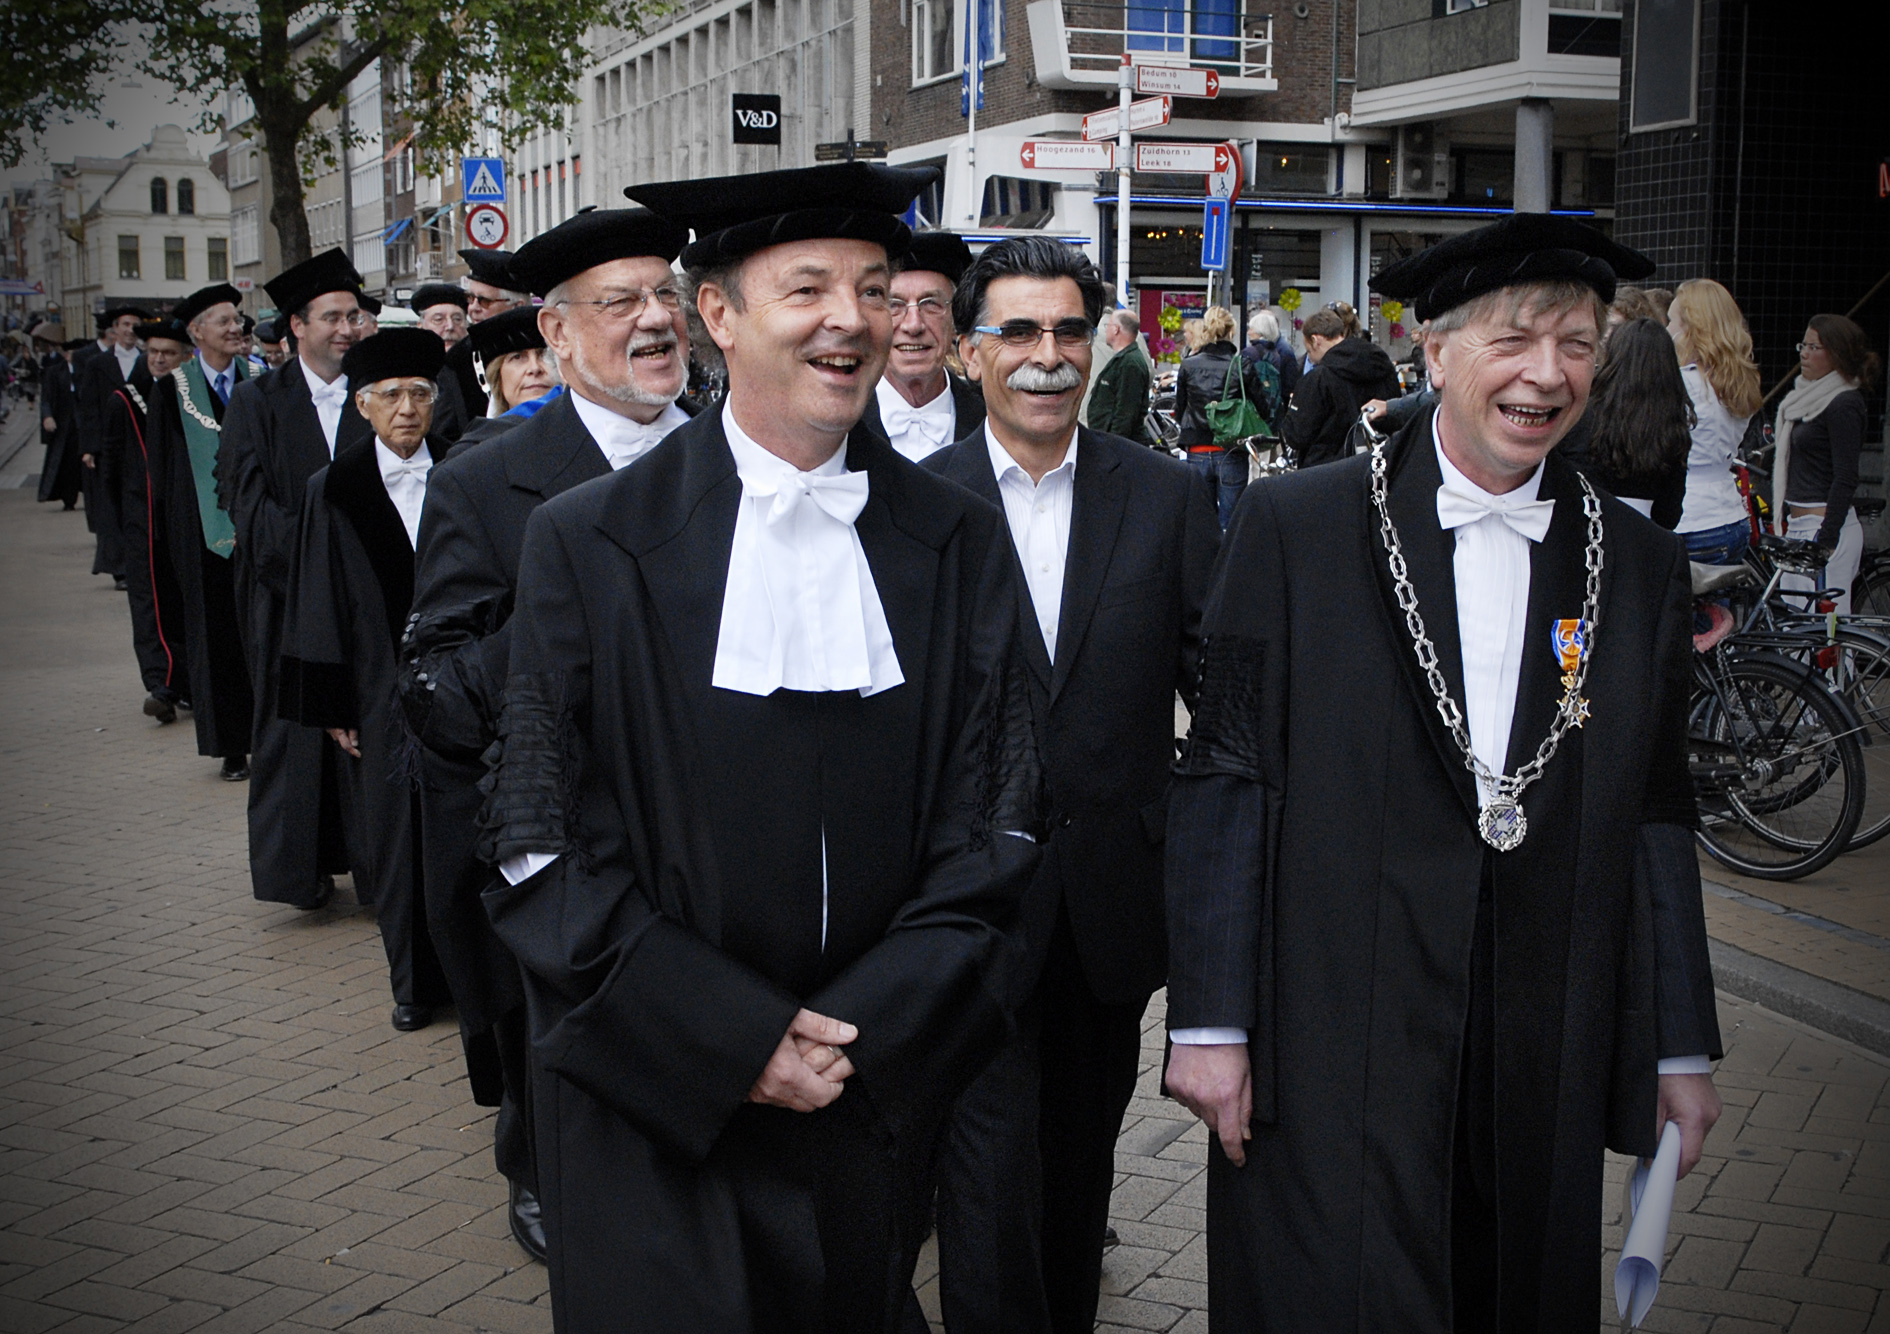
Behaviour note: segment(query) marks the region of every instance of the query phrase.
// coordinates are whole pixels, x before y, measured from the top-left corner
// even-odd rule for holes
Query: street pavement
[[[0,489],[0,941],[0,1331],[550,1331],[544,1275],[507,1236],[504,1185],[490,1162],[491,1113],[470,1103],[451,1016],[418,1034],[393,1032],[383,956],[370,916],[346,903],[310,915],[252,901],[244,855],[244,787],[218,781],[216,761],[197,756],[187,720],[162,728],[142,716],[123,596],[93,576],[82,517],[35,505],[28,490]],[[1647,1329],[1701,1331],[1890,1330],[1890,1059],[1723,991],[1721,1016],[1730,1052],[1718,1075],[1727,1108],[1700,1168],[1683,1183],[1666,1279]],[[1103,1329],[1205,1331],[1204,1131],[1158,1092],[1163,998],[1145,1017],[1143,1077],[1120,1137],[1113,1222],[1123,1240],[1105,1262]],[[1708,904],[1804,929],[1841,961],[1858,940],[1789,918],[1792,889],[1760,886],[1780,913],[1716,895]],[[1821,920],[1883,925],[1841,907],[1871,896],[1863,880],[1815,902]],[[1610,1160],[1604,1241],[1618,1244],[1621,1160]],[[920,1301],[937,1318],[936,1266],[927,1248]],[[1883,989],[1882,958],[1850,980]],[[1609,1295],[1598,1328],[1615,1328]],[[1821,966],[1808,944],[1793,960]]]

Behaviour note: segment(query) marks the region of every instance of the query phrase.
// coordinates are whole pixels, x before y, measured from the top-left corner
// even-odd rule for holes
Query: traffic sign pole
[[[1119,71],[1119,132],[1117,160],[1118,187],[1116,217],[1116,286],[1118,305],[1126,305],[1129,299],[1131,170],[1132,162],[1130,118],[1130,108],[1134,94],[1135,72],[1129,55],[1125,51]]]

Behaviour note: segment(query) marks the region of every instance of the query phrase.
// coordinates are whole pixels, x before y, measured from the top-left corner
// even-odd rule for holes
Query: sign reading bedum
[[[750,94],[734,93],[732,97],[732,142],[739,144],[759,144],[780,146],[781,142],[781,96],[774,94]]]

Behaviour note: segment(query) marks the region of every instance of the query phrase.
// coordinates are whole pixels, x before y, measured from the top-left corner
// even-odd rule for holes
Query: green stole
[[[222,427],[215,414],[215,402],[200,358],[193,355],[172,373],[177,388],[182,424],[195,488],[205,545],[212,554],[229,560],[236,546],[235,528],[230,515],[219,506],[215,473]],[[239,356],[231,362],[235,384],[249,377],[244,359]]]

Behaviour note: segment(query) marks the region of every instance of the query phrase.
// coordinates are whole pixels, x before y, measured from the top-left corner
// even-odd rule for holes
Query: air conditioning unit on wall
[[[1447,146],[1439,141],[1434,123],[1409,123],[1398,128],[1394,157],[1392,197],[1410,199],[1441,199],[1449,193],[1450,158]]]

